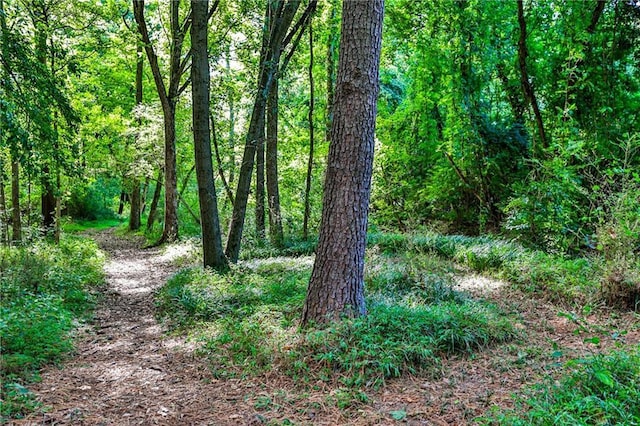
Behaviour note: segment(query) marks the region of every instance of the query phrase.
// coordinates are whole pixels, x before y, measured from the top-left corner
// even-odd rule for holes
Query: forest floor
[[[599,310],[597,315],[571,317],[558,315],[563,309],[512,289],[506,283],[473,274],[459,276],[458,286],[475,296],[491,300],[521,319],[521,327],[526,329],[527,339],[493,347],[469,356],[456,356],[442,361],[442,376],[436,379],[412,377],[390,380],[379,390],[367,391],[367,402],[343,407],[331,402],[339,390],[325,383],[303,389],[291,379],[274,372],[244,379],[215,379],[204,360],[196,356],[194,343],[183,337],[172,335],[154,319],[154,293],[178,267],[159,249],[142,249],[142,240],[116,236],[112,229],[91,235],[110,256],[105,268],[107,283],[93,321],[79,332],[75,354],[58,367],[50,367],[42,372],[42,381],[29,387],[47,409],[14,423],[24,425],[241,425],[276,424],[357,425],[406,423],[412,425],[455,425],[474,424],[474,419],[494,406],[509,407],[513,405],[512,395],[524,386],[558,374],[561,361],[610,349],[621,339],[613,333],[617,330],[631,330],[623,337],[626,343],[637,344],[640,338],[633,315]],[[585,343],[585,337],[600,337],[600,344]]]

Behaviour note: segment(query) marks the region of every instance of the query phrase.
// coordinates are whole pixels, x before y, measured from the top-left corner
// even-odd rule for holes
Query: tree
[[[252,110],[238,181],[231,220],[225,252],[228,258],[233,262],[237,261],[239,254],[254,164],[256,157],[256,152],[264,139],[265,123],[265,113],[268,97],[274,85],[279,69],[280,60],[286,47],[294,40],[291,49],[285,56],[285,62],[290,58],[297,44],[294,39],[298,41],[316,4],[315,0],[311,1],[303,13],[292,27],[293,20],[300,5],[300,0],[270,0],[267,6],[265,29],[261,51],[257,90]]]
[[[331,137],[323,200],[323,207],[318,248],[303,310],[302,322],[305,326],[311,322],[324,322],[337,319],[340,315],[359,316],[366,314],[364,295],[364,258],[373,160],[377,96],[379,91],[379,68],[384,0],[373,0],[364,2],[344,1],[343,8],[340,50]]]
[[[179,97],[186,88],[188,82],[182,83],[181,79],[187,67],[190,54],[183,58],[182,52],[184,39],[191,24],[191,13],[181,23],[179,17],[179,10],[180,0],[170,0],[170,33],[171,43],[168,85],[166,85],[161,72],[158,57],[152,45],[144,14],[144,0],[133,0],[134,15],[145,49],[162,107],[164,118],[164,135],[165,163],[164,168],[165,190],[165,216],[163,233],[157,244],[174,241],[178,236],[178,204],[176,158],[176,108]]]
[[[201,220],[204,266],[219,269],[226,269],[227,261],[223,252],[212,163],[209,121],[209,92],[210,80],[208,54],[207,24],[208,20],[208,0],[192,0],[192,25],[191,32],[192,54],[192,63],[191,72],[193,107],[193,130],[196,172],[197,177]]]

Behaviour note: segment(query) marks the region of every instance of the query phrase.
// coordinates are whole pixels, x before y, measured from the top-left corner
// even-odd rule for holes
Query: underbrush
[[[517,406],[514,410],[498,411],[478,421],[482,424],[491,425],[592,425],[596,424],[609,425],[621,424],[628,425],[640,425],[640,345],[625,351],[617,351],[607,355],[597,355],[588,358],[570,361],[565,364],[566,372],[560,380],[550,378],[545,382],[530,388],[517,401]]]
[[[38,369],[45,364],[57,361],[72,349],[71,332],[78,320],[86,316],[94,303],[94,297],[90,292],[90,287],[102,282],[102,256],[93,242],[87,240],[67,237],[62,239],[58,246],[38,241],[30,247],[12,248],[0,247],[0,378],[2,382],[2,393],[0,413],[3,417],[18,417],[33,409],[33,402],[25,385],[36,378]]]
[[[523,291],[533,293],[556,303],[579,306],[606,304],[624,309],[637,310],[640,306],[640,260],[632,254],[612,250],[608,246],[600,247],[600,251],[586,257],[566,257],[525,248],[516,242],[503,240],[490,236],[472,237],[457,235],[421,234],[414,235],[383,233],[369,235],[369,245],[388,255],[406,253],[437,255],[441,259],[453,261],[474,271],[493,274],[510,282]],[[624,249],[634,251],[634,245],[627,245]]]
[[[438,281],[426,271],[420,281],[401,280],[389,266],[367,271],[368,314],[363,318],[347,319],[317,329],[303,330],[298,328],[313,259],[303,257],[255,260],[224,275],[196,268],[181,270],[157,294],[159,316],[179,328],[198,326],[191,331],[204,337],[201,354],[209,358],[214,374],[219,377],[242,377],[275,370],[294,378],[297,382],[312,385],[320,381],[355,389],[381,386],[386,379],[407,374],[437,375],[440,359],[445,354],[468,353],[491,344],[512,339],[516,334],[512,318],[504,316],[495,306],[473,299],[451,289],[451,282],[446,276]],[[405,263],[419,276],[423,260]],[[348,394],[360,395],[359,390]]]

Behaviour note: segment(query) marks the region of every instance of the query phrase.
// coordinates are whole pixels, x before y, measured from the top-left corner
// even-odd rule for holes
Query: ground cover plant
[[[495,306],[453,290],[452,265],[431,255],[388,256],[371,249],[369,256],[373,257],[366,278],[368,314],[363,318],[347,319],[322,327],[301,330],[298,325],[310,272],[312,259],[308,257],[290,258],[284,257],[254,260],[233,268],[232,273],[222,274],[198,268],[186,268],[177,273],[156,295],[159,316],[177,328],[187,329],[204,340],[200,354],[208,358],[215,376],[222,378],[251,376],[276,369],[301,383],[312,384],[319,380],[347,389],[355,389],[346,393],[356,400],[366,395],[356,389],[377,388],[388,379],[408,374],[437,375],[441,357],[447,354],[468,353],[496,343],[510,340],[518,335],[514,326],[515,318],[505,315]]]
[[[80,319],[85,318],[95,302],[95,297],[91,292],[92,288],[102,282],[102,266],[103,258],[94,242],[74,237],[64,237],[57,246],[42,240],[28,247],[0,247],[0,378],[2,382],[2,393],[0,415],[5,416],[19,416],[33,408],[34,403],[26,387],[29,382],[37,378],[38,369],[47,363],[56,362],[73,349],[71,333]]]
[[[561,379],[550,377],[542,383],[528,388],[525,393],[517,398],[517,408],[512,410],[500,410],[480,420],[480,424],[541,425],[572,425],[615,424],[635,425],[640,424],[640,346],[622,351],[618,350],[608,354],[600,354],[566,362]]]

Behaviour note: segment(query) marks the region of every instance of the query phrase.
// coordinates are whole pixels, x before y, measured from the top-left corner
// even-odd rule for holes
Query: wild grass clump
[[[7,417],[19,417],[34,407],[28,401],[30,397],[25,385],[36,376],[38,368],[45,364],[57,361],[72,349],[71,332],[77,320],[83,318],[93,306],[94,297],[91,293],[91,287],[103,282],[102,269],[103,258],[94,242],[76,238],[63,238],[57,246],[40,241],[30,247],[10,248],[0,248],[0,379],[2,383],[1,414]]]
[[[160,315],[176,326],[193,326],[197,323],[205,338],[200,354],[209,358],[214,374],[219,377],[239,377],[277,370],[305,382],[340,380],[340,386],[361,388],[381,385],[386,379],[406,374],[436,374],[441,355],[455,353],[468,353],[496,342],[508,340],[515,336],[512,318],[506,317],[494,306],[471,298],[451,289],[452,279],[445,262],[429,256],[422,256],[395,262],[374,262],[380,266],[367,271],[368,314],[361,318],[343,320],[319,329],[300,330],[298,326],[311,268],[310,258],[276,258],[248,262],[225,275],[199,269],[187,269],[175,275],[157,295]],[[445,274],[440,279],[434,266]]]
[[[479,421],[483,424],[536,425],[635,425],[640,424],[640,345],[625,351],[617,351],[607,355],[597,355],[584,359],[570,361],[565,366],[568,371],[560,380],[550,379],[529,389],[517,400],[517,409],[497,412]]]

